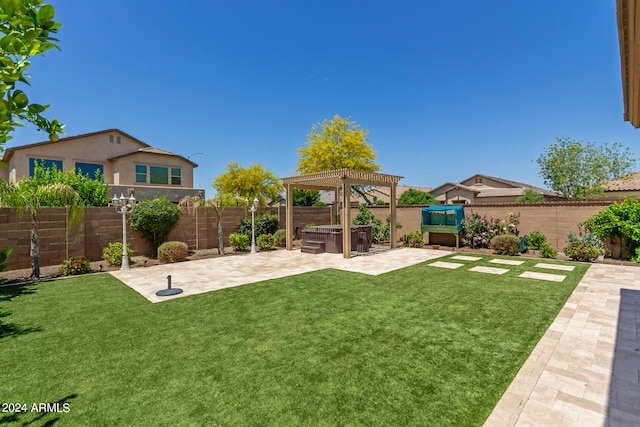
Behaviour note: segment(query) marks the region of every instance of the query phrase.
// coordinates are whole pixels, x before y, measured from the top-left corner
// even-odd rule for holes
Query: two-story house
[[[16,182],[23,177],[32,175],[35,162],[43,161],[45,166],[55,165],[60,170],[71,169],[94,176],[97,170],[104,176],[105,180],[113,189],[114,194],[129,194],[133,191],[137,199],[149,199],[164,195],[170,200],[176,202],[187,195],[204,197],[204,189],[193,189],[193,169],[198,165],[187,158],[172,152],[153,147],[118,129],[111,129],[96,132],[62,138],[56,141],[47,141],[7,148],[3,155],[2,160],[9,168],[0,168],[0,177],[12,182]]]

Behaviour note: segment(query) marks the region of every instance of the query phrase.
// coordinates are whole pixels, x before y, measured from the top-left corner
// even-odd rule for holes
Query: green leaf
[[[40,8],[37,13],[37,19],[38,23],[42,24],[50,21],[54,18],[55,14],[55,10],[53,6],[49,4],[46,4],[41,7]]]
[[[26,107],[28,104],[28,99],[26,95],[23,91],[19,90],[15,90],[13,94],[13,100],[16,106],[17,107],[21,109]]]

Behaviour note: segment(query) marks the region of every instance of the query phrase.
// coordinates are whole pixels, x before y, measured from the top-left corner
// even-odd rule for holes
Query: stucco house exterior
[[[490,203],[515,202],[517,198],[523,194],[527,188],[543,195],[545,202],[562,199],[556,192],[544,189],[527,184],[481,174],[477,174],[457,183],[449,182],[443,184],[431,190],[431,194],[442,204],[475,204]]]
[[[193,189],[193,170],[197,164],[182,156],[169,151],[153,147],[118,129],[111,129],[62,138],[57,141],[47,141],[7,148],[1,160],[9,167],[0,169],[0,178],[14,183],[23,177],[32,175],[35,162],[44,161],[45,166],[55,165],[58,169],[65,170],[69,169],[78,170],[93,176],[97,170],[102,173],[106,181],[113,189],[114,194],[134,194],[137,199],[149,199],[164,195],[171,201],[177,202],[186,195],[204,197],[204,189]]]

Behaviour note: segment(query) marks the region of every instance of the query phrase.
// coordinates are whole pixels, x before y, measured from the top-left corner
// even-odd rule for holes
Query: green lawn
[[[26,403],[30,411],[33,403],[68,403],[68,413],[0,413],[0,425],[150,425],[329,425],[409,425],[468,426],[481,425],[587,269],[587,264],[571,264],[577,267],[561,284],[516,277],[525,268],[532,270],[537,260],[525,259],[525,267],[511,267],[503,277],[466,271],[472,265],[501,266],[484,262],[493,257],[485,256],[483,260],[452,271],[421,264],[375,277],[334,270],[325,270],[152,304],[108,274],[72,278],[22,287],[0,288],[0,309],[11,310],[11,315],[0,319],[0,403]]]

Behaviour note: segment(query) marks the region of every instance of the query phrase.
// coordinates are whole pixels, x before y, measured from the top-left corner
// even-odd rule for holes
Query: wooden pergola
[[[393,249],[396,244],[396,185],[403,177],[399,176],[346,169],[328,171],[281,178],[286,191],[286,250],[292,250],[293,213],[293,189],[318,190],[335,190],[337,195],[341,189],[342,197],[342,208],[341,224],[348,227],[351,223],[350,198],[352,186],[381,186],[390,187],[390,244]],[[351,241],[349,232],[343,229],[343,258],[351,258]]]

